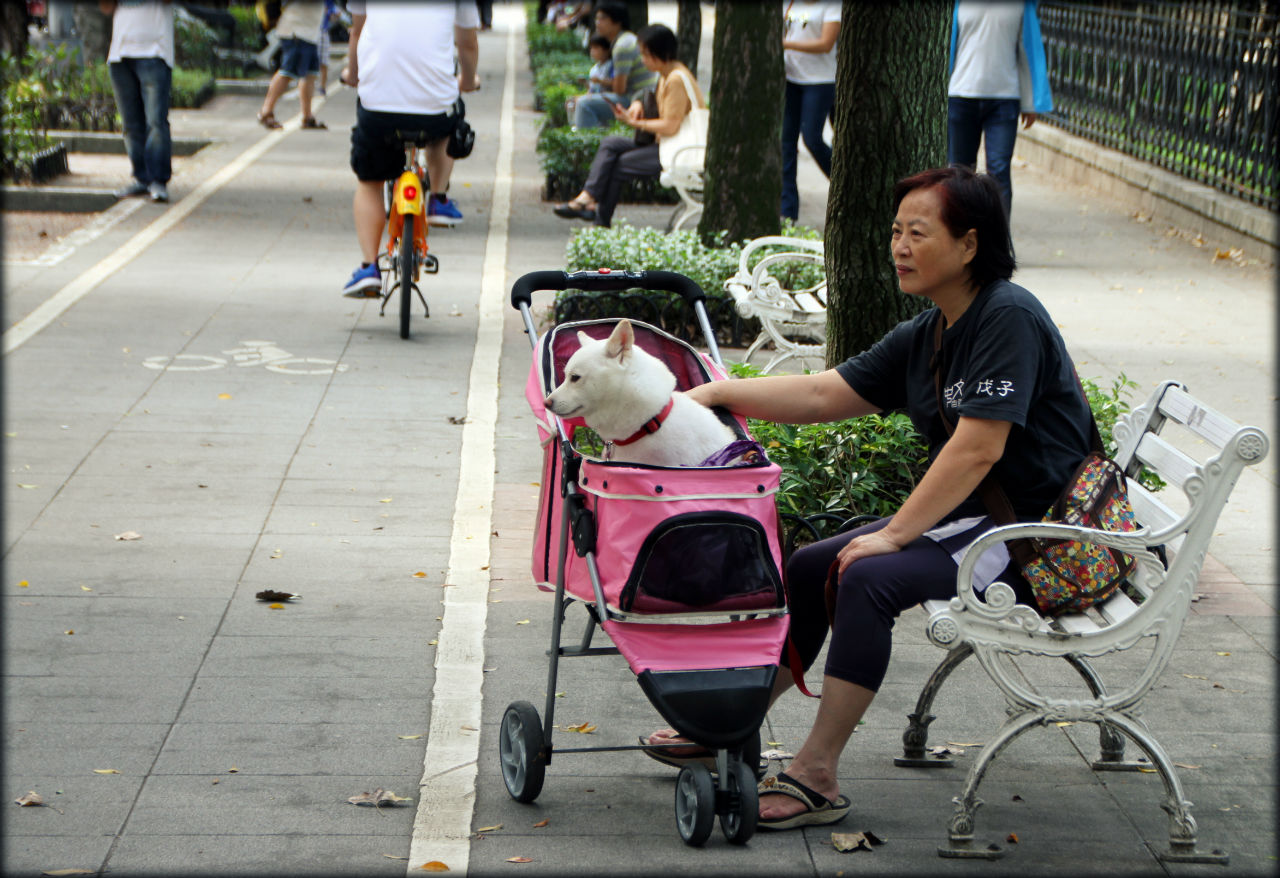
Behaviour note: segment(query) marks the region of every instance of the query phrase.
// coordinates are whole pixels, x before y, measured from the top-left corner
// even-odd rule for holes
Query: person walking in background
[[[836,45],[841,25],[841,2],[816,2],[812,0],[791,1],[786,8],[783,45],[786,82],[782,127],[782,193],[780,215],[793,221],[798,220],[799,200],[797,181],[798,141],[802,137],[806,147],[824,174],[830,178],[832,149],[823,138],[824,126],[834,104],[836,65]]]
[[[642,61],[636,35],[630,31],[629,13],[625,4],[611,0],[601,0],[596,9],[595,20],[597,33],[604,35],[610,42],[614,74],[612,84],[600,94],[587,94],[577,101],[572,122],[572,128],[607,127],[614,118],[613,104],[623,108],[640,99],[644,89],[657,83],[658,75],[646,67]]]
[[[1006,214],[1011,213],[1012,188],[1010,170],[1020,113],[1026,129],[1032,126],[1039,115],[1053,111],[1046,61],[1034,0],[1023,2],[980,2],[976,0],[957,0],[954,6],[950,48],[950,78],[948,90],[948,163],[976,167],[980,139],[985,142],[986,171],[999,183]]]
[[[447,153],[447,141],[464,114],[460,93],[479,89],[477,74],[479,14],[474,0],[418,3],[347,0],[352,22],[346,68],[341,73],[342,82],[357,89],[356,124],[352,129],[350,163],[358,181],[353,200],[353,220],[363,261],[343,287],[343,295],[355,298],[380,296],[381,280],[377,259],[387,218],[383,200],[384,183],[399,176],[404,164],[404,140],[422,138],[427,141],[426,169],[431,193],[426,202],[429,224],[455,226],[464,218],[456,203],[446,195],[453,164]]]
[[[257,118],[264,127],[275,130],[283,126],[274,117],[274,107],[287,89],[291,81],[297,81],[302,117],[301,128],[322,129],[328,127],[316,120],[312,113],[312,101],[316,76],[320,66],[318,39],[324,17],[324,4],[318,0],[285,0],[275,30],[281,39],[282,48],[280,66],[271,79],[265,99]]]
[[[337,0],[324,0],[321,27],[318,36],[317,48],[318,60],[318,71],[316,91],[320,96],[325,96],[327,92],[328,72],[328,63],[331,46],[330,35],[329,31],[338,12]]]
[[[166,202],[168,198],[167,184],[172,174],[172,144],[168,118],[174,60],[174,13],[170,0],[100,0],[99,9],[113,20],[108,62],[113,91],[121,118],[126,149],[132,168],[133,181],[115,193],[118,198],[147,195],[155,202]]]

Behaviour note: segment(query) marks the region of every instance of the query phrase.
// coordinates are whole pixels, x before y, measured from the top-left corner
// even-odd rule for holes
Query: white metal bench
[[[772,342],[775,352],[762,371],[767,374],[786,360],[825,359],[827,288],[825,277],[815,285],[800,289],[790,289],[784,286],[773,273],[782,263],[797,262],[825,266],[823,241],[780,236],[766,236],[750,241],[741,251],[738,272],[725,282],[725,288],[734,299],[739,313],[745,317],[756,317],[761,323],[762,331],[746,351],[745,357],[747,361],[766,344]],[[763,248],[783,248],[783,251],[761,254]]]
[[[1162,778],[1170,824],[1170,847],[1160,858],[1180,862],[1228,862],[1226,853],[1196,850],[1196,826],[1172,760],[1139,717],[1141,702],[1167,664],[1185,620],[1215,524],[1242,469],[1266,457],[1269,441],[1259,428],[1239,425],[1191,396],[1181,384],[1169,381],[1160,385],[1149,399],[1115,425],[1116,461],[1126,470],[1131,500],[1143,529],[1123,535],[1062,525],[1018,524],[994,529],[972,545],[957,573],[957,598],[926,602],[928,638],[949,652],[923,688],[904,736],[904,757],[894,762],[909,766],[948,764],[926,758],[925,745],[933,700],[949,673],[972,654],[1005,696],[1008,718],[986,743],[970,769],[950,822],[948,845],[939,848],[940,856],[996,858],[1004,854],[998,846],[974,844],[977,789],[993,759],[1024,730],[1054,722],[1089,722],[1099,725],[1103,755],[1091,766],[1096,770],[1157,770]],[[1015,604],[1013,589],[1003,583],[992,583],[981,601],[970,588],[973,567],[986,547],[1012,538],[1033,536],[1088,540],[1126,551],[1138,561],[1135,572],[1115,595],[1087,612],[1046,619],[1033,608]],[[1091,696],[1072,699],[1038,691],[1007,659],[1011,655],[1065,658],[1085,680]],[[1155,640],[1141,670],[1127,672],[1115,689],[1107,689],[1087,660],[1139,645],[1149,646]],[[1135,475],[1143,465],[1168,483],[1158,494],[1141,487]],[[1150,760],[1147,764],[1123,761],[1124,735],[1134,741]],[[1198,460],[1182,450],[1188,447],[1208,448],[1206,459]],[[1163,545],[1167,567],[1153,550]]]
[[[670,168],[663,168],[660,174],[659,181],[661,185],[675,188],[681,199],[669,220],[666,228],[667,232],[679,230],[684,224],[700,215],[703,209],[702,196],[704,181],[704,172],[705,146],[686,146],[676,152]]]

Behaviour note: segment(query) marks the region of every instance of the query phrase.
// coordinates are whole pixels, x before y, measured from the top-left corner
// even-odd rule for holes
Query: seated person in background
[[[602,94],[606,88],[611,87],[614,73],[611,55],[610,41],[602,35],[596,34],[590,38],[588,49],[590,56],[594,63],[588,75],[588,94]],[[568,99],[566,103],[567,115],[573,117],[578,97]]]
[[[638,99],[627,109],[614,105],[614,117],[641,132],[651,133],[659,139],[675,135],[692,106],[683,81],[686,76],[701,106],[705,106],[705,98],[692,73],[677,59],[678,42],[675,34],[665,25],[655,24],[643,29],[638,36],[639,51],[645,67],[660,76],[656,92],[658,118],[644,119],[642,102]],[[578,218],[594,222],[598,226],[609,227],[624,180],[660,176],[661,170],[658,144],[638,145],[633,138],[611,135],[601,141],[583,189],[575,198],[554,208],[556,215],[565,218]]]
[[[592,3],[588,0],[579,0],[575,2],[570,1],[553,4],[554,8],[549,17],[556,27],[557,31],[565,31],[577,27],[585,29],[589,28]]]
[[[614,73],[612,82],[599,94],[588,94],[577,101],[572,122],[573,128],[607,127],[614,117],[613,105],[625,106],[638,100],[645,88],[656,84],[658,77],[641,59],[636,35],[630,32],[629,15],[626,5],[615,0],[603,0],[597,6],[595,18],[597,33],[606,37],[610,42]]]

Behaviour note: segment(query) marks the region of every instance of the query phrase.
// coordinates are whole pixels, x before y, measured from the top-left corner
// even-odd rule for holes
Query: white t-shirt
[[[961,0],[956,8],[957,30],[954,67],[949,83],[948,96],[974,98],[1020,99],[1018,54],[1021,41],[1022,19],[1024,4],[1019,2],[976,2],[972,0]]]
[[[291,37],[317,43],[323,22],[324,4],[321,0],[294,0],[284,3],[275,31],[282,38]]]
[[[841,21],[841,4],[837,2],[808,2],[804,0],[791,0],[785,12],[784,38],[790,40],[816,40],[821,38],[824,23]],[[785,73],[787,81],[800,84],[834,83],[836,76],[836,48],[833,44],[832,50],[821,54],[788,49],[784,51]]]
[[[455,66],[454,27],[479,29],[480,23],[476,0],[457,0],[453,2],[398,2],[394,0],[348,0],[348,13],[367,15],[358,42],[358,97],[363,108],[373,111],[433,115],[447,113],[459,96]]]
[[[174,16],[172,4],[155,0],[120,0],[112,17],[112,33],[107,62],[118,62],[123,58],[138,58],[161,57],[172,70],[174,66]]]

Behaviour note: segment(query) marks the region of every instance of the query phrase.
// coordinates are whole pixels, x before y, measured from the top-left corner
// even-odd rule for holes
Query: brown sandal
[[[301,124],[301,128],[308,129],[323,129],[327,130],[327,125],[313,117],[303,117]]]
[[[262,126],[268,129],[279,129],[283,127],[282,124],[277,121],[272,113],[264,114],[259,113],[257,119]]]

